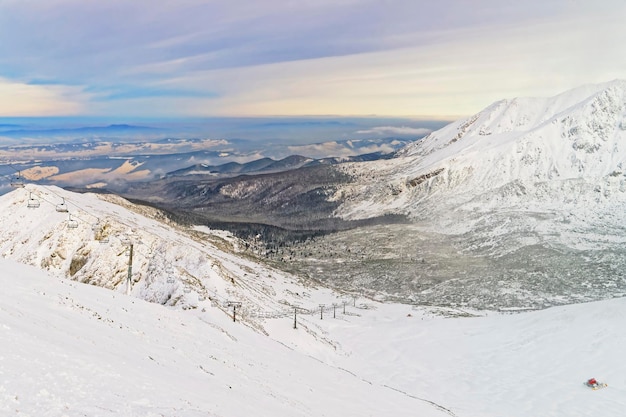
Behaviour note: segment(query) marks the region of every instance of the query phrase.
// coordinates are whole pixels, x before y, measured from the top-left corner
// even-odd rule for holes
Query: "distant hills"
[[[241,164],[236,162],[231,162],[219,165],[214,165],[198,164],[168,173],[167,176],[172,177],[190,175],[211,175],[224,177],[228,177],[241,174],[249,174],[272,173],[319,165],[333,165],[341,163],[371,161],[379,159],[387,159],[393,157],[393,153],[387,153],[378,152],[374,153],[342,157],[330,157],[317,159],[307,157],[300,155],[292,155],[282,159],[276,160],[269,158],[264,158]]]
[[[112,124],[105,126],[91,126],[71,128],[53,128],[47,129],[31,128],[27,128],[23,126],[7,124],[8,125],[0,125],[0,128],[11,128],[8,130],[0,130],[0,137],[17,138],[33,137],[38,138],[54,136],[64,136],[117,135],[123,134],[124,135],[142,133],[152,133],[159,130],[159,128],[144,126],[138,126],[126,124]]]

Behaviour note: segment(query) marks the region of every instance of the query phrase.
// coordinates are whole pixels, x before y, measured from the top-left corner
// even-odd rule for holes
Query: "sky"
[[[496,100],[521,96],[550,96],[580,85],[626,78],[626,24],[626,3],[621,0],[541,0],[519,1],[497,0],[189,0],[167,1],[141,0],[0,0],[0,117],[48,117],[52,116],[143,117],[280,116],[309,115],[404,116],[444,119],[473,114]]]

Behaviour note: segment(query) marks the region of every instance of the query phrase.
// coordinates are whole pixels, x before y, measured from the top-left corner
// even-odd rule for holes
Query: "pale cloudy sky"
[[[615,0],[251,0],[0,0],[0,116],[44,116],[57,115],[140,116],[363,115],[417,116],[446,118],[474,113],[497,99],[519,96],[547,96],[584,84],[626,78],[626,1]]]

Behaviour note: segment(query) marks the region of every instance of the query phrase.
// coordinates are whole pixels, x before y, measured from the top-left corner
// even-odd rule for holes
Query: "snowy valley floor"
[[[626,298],[510,315],[486,314],[476,317],[445,318],[436,309],[367,302],[364,308],[349,308],[348,315],[300,316],[296,331],[291,317],[264,321],[269,338],[235,322],[209,304],[193,311],[177,311],[97,287],[52,278],[35,269],[0,258],[2,292],[0,296],[0,416],[171,416],[184,417],[215,416],[455,416],[459,417],[586,416],[621,416],[626,408],[626,362],[622,359],[625,340]],[[610,384],[606,390],[592,391],[582,384],[590,376]]]

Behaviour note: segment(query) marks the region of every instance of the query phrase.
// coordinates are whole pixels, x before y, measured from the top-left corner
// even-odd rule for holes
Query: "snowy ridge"
[[[342,188],[337,194],[347,200],[336,213],[345,218],[364,218],[387,213],[404,213],[416,220],[431,222],[435,228],[453,233],[469,231],[480,218],[495,212],[548,213],[562,217],[576,230],[577,219],[585,219],[584,227],[619,227],[626,222],[626,125],[626,81],[618,81],[582,87],[551,98],[500,100],[474,116],[451,124],[404,149],[396,159],[362,164],[349,164],[343,168],[357,180],[357,184]]]
[[[588,85],[571,90],[550,98],[517,98],[509,100],[505,99],[494,103],[477,114],[453,123],[404,148],[398,154],[405,155],[426,154],[462,139],[472,138],[512,132],[521,133],[526,133],[539,128],[544,124],[552,122],[560,116],[567,117],[565,113],[574,112],[579,120],[587,116],[581,110],[592,106],[591,113],[595,113],[599,110],[598,106],[610,113],[615,114],[619,109],[604,107],[605,102],[623,101],[626,87],[626,80],[617,80],[609,83],[594,85]]]
[[[195,308],[209,308],[220,309],[230,315],[228,301],[242,302],[238,317],[254,322],[256,316],[281,314],[290,311],[290,305],[297,304],[306,309],[310,293],[324,293],[329,303],[337,300],[338,295],[326,290],[300,285],[297,278],[259,263],[247,254],[238,240],[227,233],[204,228],[186,229],[172,224],[158,211],[142,206],[137,206],[117,196],[93,194],[77,194],[55,187],[29,185],[0,197],[0,255],[48,271],[51,275],[112,289],[118,292],[126,292],[130,244],[133,243],[132,282],[132,295],[148,301],[184,309]],[[40,207],[28,208],[30,201],[36,201]],[[62,203],[68,212],[56,210]]]

